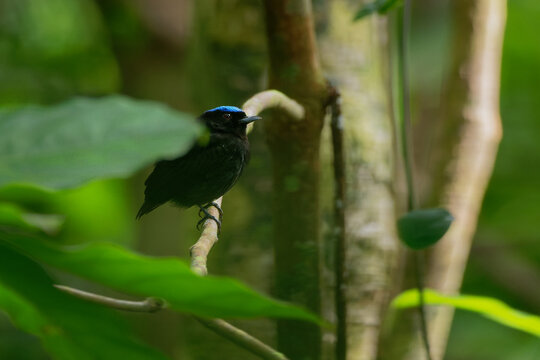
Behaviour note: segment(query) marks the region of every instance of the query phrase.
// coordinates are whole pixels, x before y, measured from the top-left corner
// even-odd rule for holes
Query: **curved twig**
[[[151,297],[149,297],[141,301],[135,301],[118,299],[97,294],[66,286],[62,285],[53,285],[58,289],[76,297],[115,309],[134,312],[146,312],[153,313],[165,308],[165,303],[162,299]]]
[[[299,121],[303,119],[305,115],[305,110],[302,106],[279,91],[275,90],[267,90],[258,93],[251,97],[243,104],[242,108],[248,116],[254,116],[259,114],[266,109],[278,109],[286,112],[289,117],[295,120]]]

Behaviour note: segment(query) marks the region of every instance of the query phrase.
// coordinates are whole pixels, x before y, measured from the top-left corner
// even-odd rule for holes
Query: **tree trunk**
[[[398,242],[395,230],[396,209],[393,189],[395,160],[394,141],[388,85],[388,64],[386,19],[373,17],[357,22],[352,22],[352,15],[359,5],[355,1],[335,0],[330,3],[328,29],[322,37],[321,45],[322,63],[342,96],[342,110],[344,126],[347,179],[346,183],[347,189],[345,209],[346,220],[345,267],[344,281],[336,291],[343,290],[346,317],[337,320],[345,322],[344,331],[338,335],[336,352],[338,360],[367,360],[376,358],[378,341],[381,324],[388,305],[390,291],[393,287],[395,265],[397,261]]]
[[[467,50],[462,59],[457,59],[446,94],[447,102],[446,123],[449,124],[448,133],[453,133],[452,151],[455,157],[440,173],[453,174],[445,179],[442,191],[438,191],[441,200],[455,216],[456,220],[449,232],[433,250],[430,256],[427,285],[445,294],[452,294],[459,291],[462,281],[483,198],[492,172],[502,132],[499,111],[500,74],[506,7],[506,0],[461,0],[454,3],[456,17],[460,19],[459,30],[466,32],[456,40],[457,46],[464,46]],[[453,308],[438,308],[431,317],[429,327],[434,355],[437,360],[443,357],[453,315]],[[455,119],[459,120],[457,126],[452,123]],[[465,98],[461,98],[459,94],[465,94]],[[471,34],[466,42],[467,34]]]
[[[299,304],[318,314],[321,312],[320,262],[319,197],[319,141],[325,112],[326,86],[320,70],[315,39],[311,2],[307,0],[265,0],[264,4],[266,20],[270,63],[269,86],[283,92],[304,106],[307,116],[301,121],[295,121],[281,114],[277,114],[263,123],[271,153],[273,172],[273,228],[276,274],[276,291],[279,298]],[[291,320],[278,320],[278,348],[292,359],[321,359],[321,330],[318,326],[304,322]]]

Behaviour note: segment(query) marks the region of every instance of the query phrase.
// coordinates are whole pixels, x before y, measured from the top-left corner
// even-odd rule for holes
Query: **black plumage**
[[[246,133],[247,124],[261,118],[256,116],[248,117],[240,108],[229,106],[222,106],[207,111],[198,118],[207,128],[210,136],[206,144],[197,143],[184,155],[176,159],[157,162],[154,169],[145,182],[145,200],[138,213],[137,218],[143,216],[166,202],[171,201],[181,207],[199,206],[207,216],[212,218],[205,210],[205,206],[226,193],[237,181],[249,159],[249,144]]]

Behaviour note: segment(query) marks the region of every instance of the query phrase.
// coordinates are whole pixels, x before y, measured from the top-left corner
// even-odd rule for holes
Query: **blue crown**
[[[243,112],[243,110],[237,107],[233,106],[220,106],[206,111],[206,113],[217,112],[227,112],[234,113]]]

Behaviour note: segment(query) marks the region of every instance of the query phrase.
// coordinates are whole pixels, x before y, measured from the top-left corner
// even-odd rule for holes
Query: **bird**
[[[200,140],[194,144],[187,153],[175,159],[158,161],[145,182],[144,201],[136,216],[137,220],[165,203],[170,202],[182,208],[189,208],[197,205],[204,216],[198,223],[197,227],[208,219],[213,219],[221,230],[221,222],[222,210],[214,201],[230,190],[237,181],[250,158],[250,150],[247,135],[247,125],[262,118],[258,116],[247,116],[243,110],[234,106],[220,106],[203,112],[197,119],[208,130],[209,138],[203,145]],[[219,220],[209,213],[207,209],[212,206],[216,207],[220,215]]]

